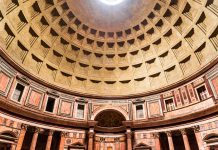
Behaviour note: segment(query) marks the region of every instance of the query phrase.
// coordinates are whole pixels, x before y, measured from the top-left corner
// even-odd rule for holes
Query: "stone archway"
[[[115,127],[119,127],[123,126],[123,123],[121,122],[126,121],[125,116],[124,118],[123,114],[118,111],[114,110],[105,110],[103,111],[102,111],[98,114],[97,115],[95,118],[95,121],[99,122],[97,124],[97,126],[104,127],[110,127],[114,128]]]
[[[126,130],[123,124],[123,122],[125,122],[127,117],[122,112],[117,109],[104,109],[100,111],[99,110],[98,113],[96,113],[94,118],[92,119],[97,123],[96,125],[93,130],[94,130],[95,133],[93,134],[94,144],[94,150],[98,149],[113,150],[121,150],[126,149],[126,145],[127,140],[126,135]]]
[[[125,118],[125,120],[129,120],[129,116],[127,112],[121,108],[120,107],[110,106],[102,106],[104,107],[100,107],[97,111],[93,112],[92,117],[91,115],[91,120],[95,120],[96,116],[103,112],[103,111],[110,110],[116,111],[122,114]]]
[[[76,143],[71,144],[73,145],[68,146],[68,150],[85,150],[85,146],[81,143],[80,142],[76,142]]]
[[[135,150],[149,150],[153,149],[149,146],[143,143],[140,143],[136,145],[134,149]]]

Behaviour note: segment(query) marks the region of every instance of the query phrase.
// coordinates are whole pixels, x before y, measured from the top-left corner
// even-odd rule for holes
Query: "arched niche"
[[[151,147],[143,143],[141,143],[137,144],[134,148],[134,150],[151,150]]]
[[[97,126],[104,127],[112,128],[119,127],[123,126],[123,121],[126,121],[126,119],[124,115],[120,112],[116,110],[110,109],[106,110],[104,110],[97,114],[95,118],[95,121],[97,121]]]
[[[129,120],[129,115],[126,111],[119,107],[111,106],[104,106],[102,107],[96,111],[94,112],[93,113],[91,117],[91,120],[95,120],[96,116],[102,112],[108,110],[112,110],[116,111],[120,113],[124,116],[126,121]]]
[[[78,142],[74,143],[72,145],[68,146],[68,150],[84,150],[85,148],[85,147],[82,143]]]

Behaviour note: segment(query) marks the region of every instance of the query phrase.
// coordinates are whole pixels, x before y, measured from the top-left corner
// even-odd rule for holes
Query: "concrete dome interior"
[[[18,1],[12,1],[1,1],[1,16],[2,20],[0,26],[1,30],[2,46],[7,55],[29,73],[47,82],[75,92],[107,96],[128,95],[149,92],[172,85],[186,79],[195,74],[205,67],[217,57],[217,21],[217,15],[209,8],[214,4],[210,1],[207,2],[208,7],[204,9],[200,9],[201,5],[192,1],[184,0],[163,1],[151,0],[136,0],[138,1],[127,0],[117,6],[107,6],[96,0],[66,0],[60,1],[56,0]]]
[[[218,150],[218,39],[218,0],[0,0],[0,150],[115,150]]]

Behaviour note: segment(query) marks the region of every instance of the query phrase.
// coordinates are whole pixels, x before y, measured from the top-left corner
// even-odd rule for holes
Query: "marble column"
[[[24,124],[22,124],[21,127],[20,133],[17,144],[16,150],[21,150],[23,143],[24,139],[27,129],[28,126]]]
[[[35,150],[38,137],[39,131],[40,133],[40,128],[36,128],[35,127],[34,132],[31,144],[30,149],[31,150]]]
[[[105,138],[101,137],[100,140],[100,150],[104,150],[105,148]]]
[[[49,130],[48,135],[46,146],[46,149],[44,150],[50,150],[53,136],[53,131],[51,130]]]
[[[115,148],[116,150],[120,150],[120,139],[118,138],[113,139],[115,140]]]
[[[127,150],[132,150],[132,134],[131,129],[127,129],[126,136],[127,134]]]
[[[160,134],[158,133],[154,133],[153,136],[155,140],[155,150],[161,150],[160,138]]]
[[[61,137],[59,146],[59,150],[64,150],[64,147],[67,134],[66,132],[61,132]]]
[[[172,137],[172,133],[169,131],[167,132],[166,133],[168,138],[169,148],[170,150],[174,150],[174,146]]]
[[[180,131],[182,135],[185,148],[185,150],[191,150],[190,145],[188,139],[187,134],[185,129],[181,129]]]
[[[200,130],[199,126],[195,126],[193,127],[194,129],[195,135],[198,146],[199,150],[202,150],[204,146],[203,147],[203,142],[201,137]]]
[[[16,146],[15,144],[12,144],[10,148],[10,150],[15,150]]]
[[[90,130],[88,134],[89,139],[88,140],[88,150],[93,150],[93,149],[94,143],[93,145],[94,139],[94,131],[92,130]]]

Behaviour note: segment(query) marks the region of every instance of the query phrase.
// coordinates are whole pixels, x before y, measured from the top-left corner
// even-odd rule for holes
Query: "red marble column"
[[[169,148],[170,150],[174,150],[174,146],[172,137],[172,133],[169,131],[167,132],[166,133],[168,138]]]
[[[96,142],[95,142],[94,146],[95,144],[95,150],[100,150],[100,142],[98,141]]]
[[[126,136],[127,134],[127,150],[132,150],[132,133],[130,129],[127,129]]]
[[[191,150],[190,145],[188,139],[187,134],[185,129],[181,129],[180,131],[182,135],[184,144],[185,146],[185,150]]]
[[[27,125],[23,124],[21,125],[21,129],[17,144],[16,150],[21,150],[23,143],[24,139],[27,129]]]
[[[53,131],[51,129],[48,134],[47,142],[46,145],[46,149],[44,150],[50,150],[53,136]]]
[[[115,138],[114,141],[115,139],[115,148],[116,150],[120,150],[120,143],[119,138]]]
[[[38,137],[38,135],[40,131],[40,129],[39,128],[35,128],[34,131],[34,132],[31,144],[30,149],[31,150],[35,150],[36,145]]]
[[[93,150],[94,143],[93,145],[94,141],[94,131],[90,131],[88,134],[89,139],[88,140],[88,150]]]
[[[64,147],[67,134],[66,132],[61,132],[61,137],[59,146],[59,150],[64,150]]]
[[[161,150],[160,137],[159,133],[155,133],[153,134],[155,141],[155,150]]]
[[[15,150],[15,146],[16,148],[15,144],[12,144],[10,150]]]
[[[203,142],[201,137],[200,130],[199,126],[194,126],[194,129],[196,140],[197,141],[199,150],[202,150],[203,146]]]
[[[100,140],[100,150],[104,150],[105,148],[105,138],[101,137]]]

